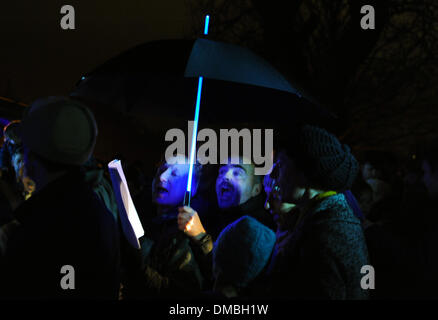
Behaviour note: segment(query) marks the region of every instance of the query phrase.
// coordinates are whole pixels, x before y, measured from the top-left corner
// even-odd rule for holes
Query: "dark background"
[[[193,38],[202,31],[203,15],[208,12],[211,16],[210,38],[247,46],[268,60],[308,97],[320,103],[339,116],[336,132],[344,142],[349,143],[357,154],[366,150],[385,150],[395,152],[402,160],[412,157],[417,147],[438,137],[437,85],[438,81],[438,3],[434,0],[341,0],[333,1],[311,0],[271,1],[249,0],[236,0],[208,1],[204,0],[126,1],[17,1],[1,1],[0,8],[0,96],[28,104],[38,97],[50,95],[68,95],[82,75],[119,53],[145,41],[169,38]],[[360,7],[366,4],[373,5],[376,11],[376,30],[362,30],[360,26]],[[65,4],[73,5],[76,12],[76,30],[62,30],[60,8]]]
[[[68,94],[82,75],[119,53],[143,42],[164,38],[181,38],[187,32],[189,20],[183,1],[174,0],[154,1],[131,0],[125,1],[59,1],[55,0],[41,1],[0,1],[0,33],[1,37],[0,64],[1,75],[0,80],[0,94],[28,103],[38,97],[50,95]],[[76,20],[76,30],[63,30],[60,26],[61,17],[60,8],[67,3],[75,8]]]

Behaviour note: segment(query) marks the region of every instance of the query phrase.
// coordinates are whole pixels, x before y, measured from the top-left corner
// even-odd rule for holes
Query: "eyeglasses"
[[[271,178],[268,176],[266,177],[264,185],[269,197],[273,197],[273,199],[276,199],[281,200],[281,189],[278,183],[277,179]]]

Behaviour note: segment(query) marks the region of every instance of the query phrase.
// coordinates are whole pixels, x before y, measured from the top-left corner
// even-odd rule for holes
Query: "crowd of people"
[[[274,141],[273,166],[266,176],[256,175],[251,159],[236,156],[219,165],[194,165],[190,206],[183,206],[189,171],[187,155],[175,155],[159,162],[154,178],[148,179],[138,164],[123,164],[129,187],[145,233],[139,240],[140,249],[132,247],[124,237],[116,200],[105,164],[92,157],[98,131],[93,114],[80,102],[62,97],[51,97],[34,101],[20,121],[11,122],[4,130],[4,139],[0,154],[0,299],[143,299],[160,298],[231,299],[235,298],[350,299],[434,298],[437,281],[438,252],[434,250],[437,237],[436,199],[438,194],[438,149],[424,149],[414,162],[398,167],[396,159],[387,153],[371,152],[356,158],[348,147],[325,129],[302,123],[291,127]],[[372,288],[363,285],[363,266],[372,266],[375,271]],[[65,265],[74,269],[73,285],[63,286]]]

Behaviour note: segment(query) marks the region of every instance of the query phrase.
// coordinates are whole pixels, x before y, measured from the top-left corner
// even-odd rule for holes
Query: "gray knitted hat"
[[[45,159],[55,163],[70,165],[81,165],[89,159],[94,149],[97,133],[97,126],[93,115],[89,109],[80,103],[65,97],[48,97],[50,98],[39,99],[32,103],[28,110],[21,123],[20,133],[24,145],[38,155]]]
[[[338,191],[342,191],[350,189],[358,173],[358,164],[356,159],[351,153],[350,149],[347,145],[343,144],[332,134],[321,128],[308,125],[306,125],[301,128],[299,136],[299,152],[296,153],[296,158],[299,158],[299,162],[306,172],[306,175],[312,180],[318,182],[319,186],[328,189]]]
[[[252,217],[247,216],[243,216],[226,227],[220,234],[214,245],[213,254],[213,274],[216,279],[220,279],[221,284],[229,284],[244,288],[261,273],[269,261],[276,239],[275,233]]]

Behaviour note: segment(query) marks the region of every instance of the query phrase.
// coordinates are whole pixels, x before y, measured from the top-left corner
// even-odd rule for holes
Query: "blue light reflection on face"
[[[252,196],[252,190],[254,182],[253,169],[251,165],[244,164],[240,165],[232,164],[222,165],[219,170],[218,176],[216,180],[216,192],[218,205],[221,209],[225,209],[237,206],[242,204],[249,200]]]
[[[180,162],[172,161],[178,158],[169,159],[172,160],[163,164],[162,164],[158,170],[153,181],[152,188],[152,197],[154,202],[160,205],[171,207],[179,206],[183,202],[186,189],[186,184],[189,171],[189,165],[186,158],[180,158],[180,160],[185,160],[184,164]],[[195,184],[194,178],[192,184]],[[195,194],[197,190],[193,190]]]

